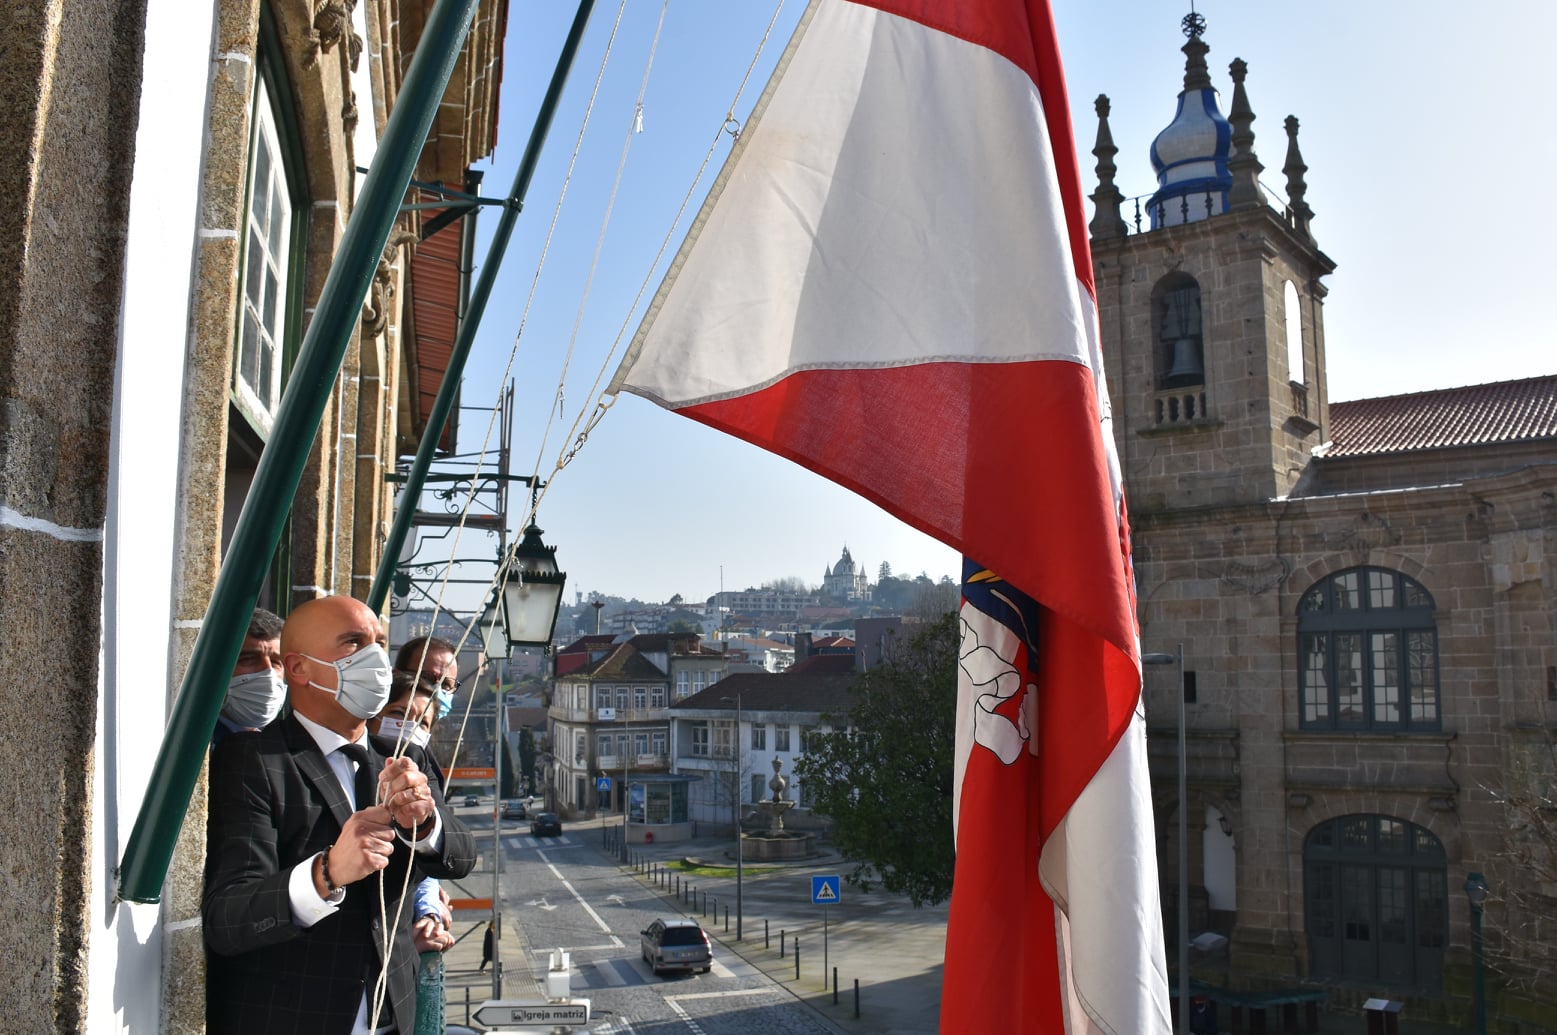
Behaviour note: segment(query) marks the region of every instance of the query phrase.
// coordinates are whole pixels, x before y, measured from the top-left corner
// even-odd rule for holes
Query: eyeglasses
[[[464,681],[447,678],[437,682],[425,674],[418,674],[417,683],[419,689],[425,692],[434,692],[443,691],[451,694],[459,690]],[[409,677],[416,673],[404,670],[396,670],[407,677]]]

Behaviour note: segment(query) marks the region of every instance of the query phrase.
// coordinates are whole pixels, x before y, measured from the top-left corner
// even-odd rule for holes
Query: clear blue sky
[[[1296,6],[1201,0],[1213,79],[1229,107],[1228,61],[1244,58],[1264,181],[1281,186],[1285,115],[1298,115],[1318,244],[1337,262],[1325,311],[1331,397],[1346,399],[1547,373],[1557,370],[1541,247],[1550,221],[1540,206],[1557,139],[1543,130],[1557,99],[1544,48],[1557,32],[1557,7],[1538,0],[1468,8],[1434,0],[1406,5],[1319,1]],[[744,0],[672,0],[644,95],[643,131],[633,136],[587,303],[580,303],[663,4],[637,0],[627,6],[518,350],[519,412],[514,439],[516,466],[548,476],[597,377],[608,380],[664,267],[649,270],[772,14],[772,5]],[[622,397],[548,491],[539,518],[574,589],[662,600],[676,593],[698,600],[720,588],[738,589],[788,575],[816,582],[845,544],[873,575],[883,559],[899,574],[956,574],[955,554],[816,475],[633,397]],[[1172,116],[1184,69],[1179,24],[1187,2],[1054,0],[1087,192],[1093,189],[1094,97],[1109,94],[1121,189],[1129,196],[1155,187],[1145,149]],[[464,389],[466,406],[494,400],[618,7],[602,0],[595,12],[481,329]],[[510,5],[497,154],[485,169],[484,194],[506,194],[571,15],[571,4],[522,2]],[[745,119],[804,5],[790,0],[736,110]],[[725,137],[674,236],[669,256],[729,147]],[[460,438],[465,449],[478,442],[486,425],[467,416]],[[554,403],[571,341],[561,411]]]

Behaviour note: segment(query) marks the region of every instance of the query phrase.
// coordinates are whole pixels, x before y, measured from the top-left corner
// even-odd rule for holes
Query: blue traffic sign
[[[838,904],[841,900],[841,883],[839,875],[827,875],[825,876],[813,876],[811,894],[813,904],[831,905]]]
[[[612,782],[610,777],[602,776],[597,779],[597,791],[606,791],[611,790]]]

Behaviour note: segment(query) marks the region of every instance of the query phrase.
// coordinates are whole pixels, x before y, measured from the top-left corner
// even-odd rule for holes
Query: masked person
[[[425,755],[413,745],[395,759],[392,746],[367,735],[366,723],[387,701],[392,676],[378,618],[366,605],[347,596],[310,600],[292,611],[282,630],[281,647],[290,711],[257,733],[226,738],[213,752],[202,920],[208,954],[207,1027],[214,1033],[360,1034],[414,1030],[417,964],[412,909],[400,909],[402,895],[424,876],[459,878],[469,873],[475,861],[474,841],[421,770]],[[382,977],[382,1001],[374,992]]]
[[[437,783],[440,793],[444,790],[442,773],[429,747],[431,732],[438,716],[435,695],[425,684],[418,685],[411,674],[396,669],[393,674],[388,702],[378,716],[367,723],[368,732],[393,747],[408,743],[426,752],[426,772],[430,781]],[[414,936],[418,952],[444,952],[456,943],[451,931],[452,914],[448,906],[448,897],[437,881],[429,877],[420,882],[416,890]]]
[[[256,608],[253,613],[213,735],[213,746],[232,733],[263,728],[279,716],[286,699],[286,685],[282,675],[280,640],[283,627],[283,619],[268,610]]]

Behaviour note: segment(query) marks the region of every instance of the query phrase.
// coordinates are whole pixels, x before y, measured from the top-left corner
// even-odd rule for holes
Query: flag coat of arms
[[[967,555],[958,713],[956,871],[947,938],[941,1030],[1146,1033],[1170,1030],[1125,514],[1097,338],[1096,304],[1078,166],[1052,18],[1044,0],[882,0],[876,3],[814,0],[644,318],[612,385],[759,445],[844,485]]]

